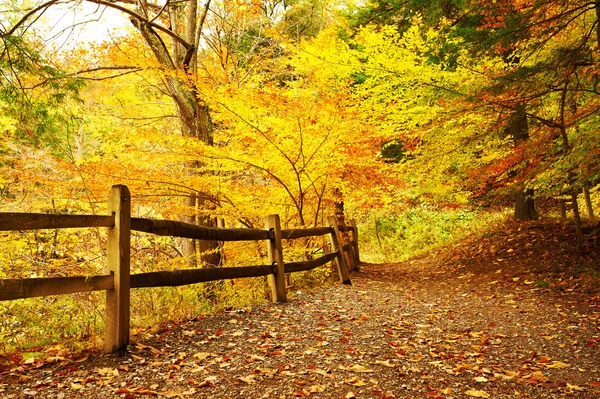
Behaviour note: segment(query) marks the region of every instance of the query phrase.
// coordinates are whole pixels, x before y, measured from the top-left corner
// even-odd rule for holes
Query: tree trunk
[[[590,191],[590,184],[588,180],[584,185],[583,188],[583,193],[585,201],[587,217],[591,220],[594,221],[595,219],[593,211],[593,208],[591,200]]]
[[[577,238],[577,247],[580,252],[583,250],[583,234],[582,221],[580,215],[578,203],[577,199],[578,195],[578,190],[573,189],[571,194],[573,211],[575,223]]]
[[[536,209],[535,204],[533,197],[534,191],[533,189],[528,189],[524,190],[521,190],[516,193],[516,198],[514,212],[514,219],[523,221],[536,220],[538,217],[538,213]]]
[[[597,21],[600,21],[600,0],[595,0],[594,5],[595,5],[596,17]],[[596,35],[597,45],[600,46],[600,24],[597,23],[596,26]]]
[[[565,223],[567,220],[567,215],[566,202],[564,199],[560,198],[558,200],[559,208],[560,212],[561,222]]]
[[[178,5],[174,5],[171,11],[171,29],[175,29],[174,33],[185,39],[187,46],[180,42],[174,40],[171,54],[163,40],[151,26],[143,21],[132,17],[131,22],[138,30],[160,64],[167,69],[178,73],[166,73],[165,78],[166,86],[177,108],[183,136],[197,139],[209,145],[213,145],[212,128],[208,106],[199,99],[193,84],[176,76],[188,76],[189,71],[196,76],[195,63],[189,64],[195,58],[189,56],[195,54],[195,36],[197,32],[197,9],[195,1],[192,1],[184,20],[183,8]],[[181,251],[186,258],[190,267],[196,267],[198,257],[205,266],[218,266],[221,262],[218,242],[201,241],[197,243],[192,240],[186,240]],[[189,209],[189,214],[183,217],[184,221],[210,227],[215,227],[210,216],[199,216],[197,209],[208,205],[205,200],[198,197],[197,193],[193,193],[183,201]],[[185,166],[188,174],[193,175],[198,173],[202,166],[199,161],[190,161]],[[145,3],[140,3],[138,11],[141,16],[149,14],[143,8]]]
[[[203,267],[218,267],[222,266],[222,259],[221,246],[218,241],[211,241],[199,240],[196,248],[198,255]],[[208,216],[199,216],[197,222],[198,225],[209,227],[217,227],[217,221],[215,218]],[[203,204],[201,200],[199,204]]]
[[[338,219],[343,221],[344,219],[345,210],[344,209],[344,205],[343,194],[340,188],[335,188],[333,191],[333,197],[335,202],[334,209],[334,216]]]
[[[531,188],[519,187],[516,190],[515,196],[514,219],[523,221],[534,220],[538,218],[538,214],[535,206],[535,202],[533,196],[535,191]],[[529,138],[528,131],[528,121],[524,106],[519,106],[514,113],[508,126],[505,132],[513,137],[513,142],[516,147]],[[512,175],[517,176],[521,171],[513,171]]]

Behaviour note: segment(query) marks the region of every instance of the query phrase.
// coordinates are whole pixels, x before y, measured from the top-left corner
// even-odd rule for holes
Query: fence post
[[[349,271],[354,270],[358,270],[358,267],[355,261],[354,248],[352,241],[351,242],[352,237],[350,235],[348,242],[346,242],[346,237],[343,232],[346,232],[349,236],[349,230],[343,218],[338,220],[338,225],[343,227],[343,231],[340,235],[340,245],[343,249],[347,244],[347,251],[343,251],[347,266]]]
[[[358,239],[358,232],[355,219],[351,219],[349,222],[351,227],[352,228],[350,232],[352,241],[354,248],[355,264],[358,270],[358,266],[360,262],[359,250]]]
[[[124,350],[129,342],[130,312],[130,264],[131,200],[128,188],[123,185],[114,185],[111,190],[108,201],[109,211],[115,216],[115,225],[108,230],[107,260],[106,273],[113,274],[114,282],[114,290],[107,290],[106,299],[105,344],[105,352],[113,352]]]
[[[329,235],[329,238],[333,251],[338,252],[338,256],[334,259],[336,267],[338,272],[339,278],[341,283],[346,284],[351,284],[351,282],[348,270],[343,254],[343,250],[341,247],[341,236],[337,222],[336,216],[331,216],[326,219],[332,231]]]
[[[286,294],[285,273],[285,269],[283,260],[281,228],[280,223],[280,219],[278,215],[271,215],[267,217],[265,225],[267,230],[273,231],[274,235],[267,241],[268,258],[271,265],[275,265],[276,269],[275,273],[268,276],[269,283],[273,302],[287,302]]]

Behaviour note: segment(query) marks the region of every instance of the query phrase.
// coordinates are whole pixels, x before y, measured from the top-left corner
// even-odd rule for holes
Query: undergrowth
[[[38,347],[58,343],[76,352],[90,347],[102,347],[104,330],[105,300],[104,291],[32,298],[0,302],[0,353],[8,353],[17,350],[34,350]],[[165,324],[193,319],[200,315],[231,309],[242,308],[270,300],[270,289],[266,277],[215,281],[177,287],[145,288],[131,290],[131,328],[133,333],[140,330],[159,329]],[[11,268],[3,267],[1,278],[20,278],[102,274],[102,256],[94,257],[94,262],[82,262],[77,257],[70,258],[69,251],[58,259],[50,256],[42,259],[37,251],[40,247],[40,235],[27,234],[17,238],[26,244],[10,253],[11,258],[27,260]],[[189,267],[183,259],[166,251],[172,242],[154,240],[150,242],[146,235],[132,239],[131,273],[184,269]],[[264,243],[228,243],[225,248],[226,267],[263,264],[267,263]],[[309,272],[294,273],[287,276],[288,291],[290,298],[297,292],[332,282],[331,267],[326,265]],[[288,242],[286,261],[304,260],[316,247],[320,249],[320,243],[313,243],[307,248],[292,248]],[[88,236],[75,234],[68,237],[61,234],[62,238],[77,242],[93,242]],[[5,236],[2,242],[4,248],[12,248],[13,237]],[[65,245],[58,241],[50,250],[64,249]],[[91,252],[100,252],[98,248],[91,245],[86,249]],[[77,264],[79,268],[73,269],[70,264]],[[33,254],[29,248],[36,249]]]
[[[359,224],[359,244],[361,261],[372,263],[400,262],[412,257],[463,238],[468,235],[485,231],[494,225],[502,223],[510,214],[511,210],[490,211],[427,207],[411,208],[400,214],[388,217],[374,217]]]

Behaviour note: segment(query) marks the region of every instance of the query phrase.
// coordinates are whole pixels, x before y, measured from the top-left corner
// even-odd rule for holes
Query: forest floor
[[[25,360],[17,354],[0,360],[0,398],[144,398],[148,397],[191,398],[600,398],[600,297],[598,287],[600,245],[593,233],[587,236],[585,256],[579,255],[572,245],[572,227],[538,222],[518,225],[510,223],[481,237],[472,237],[419,258],[396,264],[363,264],[358,272],[353,272],[351,286],[334,285],[307,292],[296,292],[286,304],[265,304],[170,325],[158,332],[140,332],[133,336],[129,352],[120,357],[88,352],[72,355],[59,345],[40,349],[44,356]]]

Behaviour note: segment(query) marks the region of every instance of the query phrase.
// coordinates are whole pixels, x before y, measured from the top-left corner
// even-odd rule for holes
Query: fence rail
[[[117,185],[112,188],[109,198],[109,215],[64,215],[21,213],[0,213],[0,231],[100,227],[108,227],[107,262],[104,275],[21,279],[0,279],[0,301],[55,295],[65,295],[79,292],[106,291],[106,304],[105,351],[112,352],[124,349],[129,342],[130,292],[131,288],[178,286],[218,280],[267,276],[271,289],[273,301],[286,302],[285,274],[311,270],[333,261],[341,283],[350,284],[349,270],[358,269],[359,260],[357,227],[353,222],[349,227],[332,216],[327,219],[327,227],[281,230],[279,216],[271,215],[266,218],[265,229],[208,228],[178,221],[130,218],[131,203],[129,191],[126,186]],[[130,274],[130,242],[131,230],[158,235],[214,241],[267,241],[269,265],[192,269]],[[328,236],[332,252],[316,259],[300,262],[284,263],[282,241],[315,236]]]

